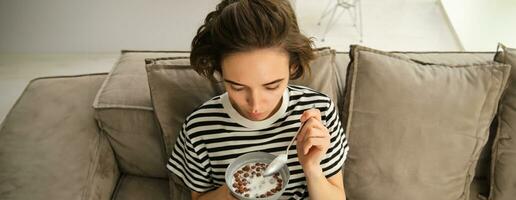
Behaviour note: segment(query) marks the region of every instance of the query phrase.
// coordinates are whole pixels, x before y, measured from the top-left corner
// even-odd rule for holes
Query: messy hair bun
[[[308,68],[309,62],[314,58],[313,45],[312,41],[300,32],[294,12],[289,2],[285,0],[224,0],[216,6],[216,10],[209,13],[205,19],[204,24],[198,29],[197,33],[192,42],[190,60],[193,67],[198,73],[213,80],[215,72],[221,73],[221,64],[224,57],[232,53],[248,51],[264,48],[277,47],[281,47],[288,53],[292,72],[290,78],[295,79],[302,76]]]

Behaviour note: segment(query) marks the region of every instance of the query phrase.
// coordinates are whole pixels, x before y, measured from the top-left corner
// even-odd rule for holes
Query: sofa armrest
[[[91,105],[96,94],[107,74],[90,74],[86,75],[51,77],[32,80],[0,125],[0,199],[110,199],[120,174],[114,154],[105,135],[101,133],[94,119],[94,110]]]

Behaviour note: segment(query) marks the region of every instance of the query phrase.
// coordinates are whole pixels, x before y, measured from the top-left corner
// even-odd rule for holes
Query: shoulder
[[[221,100],[221,95],[220,95],[213,97],[196,108],[186,117],[184,124],[186,127],[192,124],[193,123],[200,121],[204,121],[208,119],[212,119],[218,117],[227,118],[227,115],[223,107]]]

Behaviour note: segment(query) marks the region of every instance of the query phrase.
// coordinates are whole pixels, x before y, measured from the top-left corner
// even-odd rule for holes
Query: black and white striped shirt
[[[193,191],[200,192],[206,192],[217,188],[225,183],[225,171],[229,164],[239,156],[249,152],[260,151],[277,155],[285,152],[286,148],[300,126],[300,117],[305,110],[315,107],[320,110],[323,123],[329,130],[331,137],[331,143],[325,157],[321,162],[321,166],[326,177],[331,177],[341,169],[346,158],[348,147],[344,132],[339,119],[334,103],[325,95],[306,87],[301,86],[289,85],[284,93],[281,106],[274,115],[263,121],[251,121],[240,115],[232,106],[228,98],[227,93],[217,96],[206,102],[189,115],[184,123],[171,155],[168,161],[167,168],[184,181],[185,185]],[[286,189],[281,199],[300,199],[308,196],[308,192],[304,174],[298,159],[295,143],[294,142],[288,156],[288,167],[291,175]]]

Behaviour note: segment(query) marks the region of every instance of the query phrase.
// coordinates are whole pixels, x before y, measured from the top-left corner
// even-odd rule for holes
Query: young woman
[[[284,0],[223,0],[214,11],[209,13],[192,42],[191,63],[198,73],[212,80],[218,74],[227,92],[213,98],[203,104],[187,117],[168,163],[167,168],[181,179],[192,191],[192,199],[234,199],[225,183],[224,177],[226,168],[237,157],[248,152],[261,151],[277,155],[284,152],[300,126],[304,124],[292,148],[298,151],[290,151],[288,158],[288,166],[291,176],[282,199],[345,199],[342,170],[348,147],[334,103],[325,95],[306,87],[289,85],[289,80],[301,77],[308,71],[308,63],[314,56],[311,41],[300,33],[294,13],[288,1]]]

